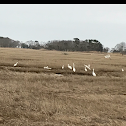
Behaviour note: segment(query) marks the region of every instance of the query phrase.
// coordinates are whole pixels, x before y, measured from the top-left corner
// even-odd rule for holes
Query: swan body
[[[14,67],[17,66],[18,62],[17,61],[14,65]]]
[[[109,53],[108,55],[104,56],[106,58],[110,58],[110,57]]]
[[[92,74],[93,76],[97,76],[96,75],[94,71],[94,68]]]
[[[88,64],[89,69],[90,68],[90,64]]]
[[[73,62],[73,69],[74,73],[76,70]]]
[[[91,70],[90,65],[91,64],[87,65],[83,65],[90,70]]]
[[[87,71],[86,67],[85,66],[85,71]]]
[[[43,68],[46,69],[52,69],[47,66]]]
[[[73,68],[68,64],[68,68],[71,69]]]
[[[64,65],[63,64],[62,69],[64,69]]]

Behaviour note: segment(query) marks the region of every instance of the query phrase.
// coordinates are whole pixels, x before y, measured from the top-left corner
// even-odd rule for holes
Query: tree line
[[[0,37],[0,47],[10,47],[14,48],[20,45],[20,41],[16,41],[11,39],[7,37]]]
[[[103,50],[103,46],[98,40],[90,39],[82,41],[77,38],[74,38],[73,42],[72,40],[58,40],[48,41],[44,47],[46,49],[52,50],[55,49],[53,50],[66,51],[98,51],[102,52]]]
[[[121,53],[122,55],[126,54],[126,43],[124,42],[122,42],[118,44],[113,48],[112,47],[111,52],[116,53]]]
[[[35,49],[39,49],[43,47],[43,46],[40,45],[38,41],[33,41],[31,40],[24,43],[25,42],[21,42],[17,40],[17,41],[11,39],[7,37],[0,37],[0,47],[5,47],[18,48],[26,48]]]
[[[32,40],[24,42],[21,42],[17,40],[17,41],[11,39],[7,37],[0,37],[0,47],[4,47],[19,48],[23,48],[36,49],[40,49],[42,48],[50,50],[67,51],[93,51],[108,52],[109,50],[114,53],[117,52],[121,53],[122,55],[125,54],[126,54],[126,43],[124,42],[122,42],[118,44],[113,48],[112,47],[111,51],[108,47],[104,47],[101,42],[97,41],[99,40],[93,39],[79,40],[79,38],[73,38],[73,40],[55,40],[49,41],[43,44],[40,44],[37,40],[33,41]]]

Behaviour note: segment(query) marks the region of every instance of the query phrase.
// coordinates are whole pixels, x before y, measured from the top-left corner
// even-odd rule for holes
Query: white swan
[[[73,62],[73,69],[74,73],[76,70]]]
[[[87,71],[86,67],[85,66],[85,71]]]
[[[68,68],[71,69],[73,68],[68,64]]]
[[[90,64],[88,64],[89,69],[90,68]]]
[[[14,67],[17,66],[18,62],[17,61],[14,65]]]
[[[96,75],[94,71],[94,68],[92,74],[93,76],[97,76]]]
[[[63,64],[62,69],[64,69],[64,65]]]
[[[110,58],[110,57],[109,53],[108,55],[104,56],[106,58]]]
[[[124,71],[123,67],[122,70],[123,71]]]
[[[47,66],[43,68],[46,69],[52,69]]]
[[[90,65],[91,64],[87,65],[83,65],[86,67],[90,70],[91,70]]]

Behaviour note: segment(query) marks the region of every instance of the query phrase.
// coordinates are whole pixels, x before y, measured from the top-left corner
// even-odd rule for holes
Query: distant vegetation
[[[113,48],[112,48],[111,52],[116,53],[114,52],[118,53],[117,52],[122,54],[122,55],[126,54],[126,43],[124,42],[122,42],[118,44]]]
[[[51,50],[56,49],[54,50],[65,51],[98,51],[102,52],[103,50],[103,46],[98,40],[88,39],[90,40],[81,41],[77,38],[74,38],[74,41],[70,40],[65,40],[57,41],[59,40],[49,41],[45,46],[45,48]]]
[[[55,40],[49,41],[43,44],[41,44],[37,41],[32,41],[32,40],[24,42],[21,42],[17,40],[17,41],[11,39],[7,37],[0,37],[0,47],[4,47],[19,48],[23,48],[36,49],[40,49],[42,48],[50,50],[67,51],[93,51],[106,52],[110,51],[113,52],[113,53],[117,52],[123,54],[121,55],[126,54],[126,43],[124,42],[122,42],[118,44],[113,48],[110,50],[109,47],[104,47],[101,42],[97,41],[99,40],[93,39],[79,40],[79,38],[73,38],[73,40]]]
[[[0,47],[10,47],[14,48],[20,45],[20,41],[15,41],[7,37],[0,37]]]

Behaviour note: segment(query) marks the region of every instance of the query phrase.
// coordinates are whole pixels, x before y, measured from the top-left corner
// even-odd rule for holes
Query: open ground
[[[0,126],[126,126],[126,55],[122,56],[121,54],[110,54],[112,59],[104,59],[105,53],[89,52],[63,52],[59,51],[39,50],[26,49],[14,48],[0,48]],[[66,67],[68,63],[72,66],[73,62],[75,64],[76,72],[74,72]],[[84,71],[84,64],[90,64],[92,70]],[[50,70],[44,69],[43,67],[47,65],[53,69]],[[93,67],[97,76],[96,77],[92,76],[92,71]],[[12,65],[17,62],[19,64],[15,67]],[[64,65],[65,69],[61,69],[62,65]],[[122,67],[125,71],[121,72]]]

